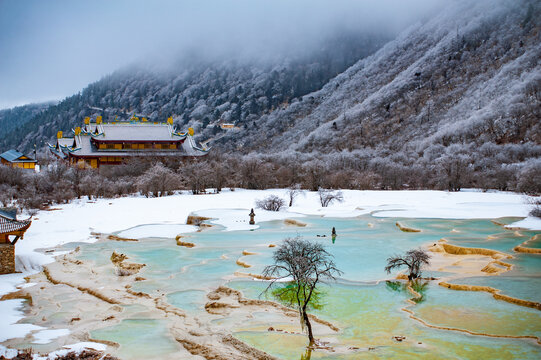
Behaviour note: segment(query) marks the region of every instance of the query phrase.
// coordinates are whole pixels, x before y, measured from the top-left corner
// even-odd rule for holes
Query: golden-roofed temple
[[[189,128],[187,132],[179,132],[174,128],[172,116],[165,122],[150,122],[145,119],[140,120],[134,116],[128,121],[117,121],[109,123],[102,122],[102,117],[98,116],[93,123],[89,117],[85,118],[84,126],[73,129],[71,137],[64,137],[62,131],[58,131],[56,145],[48,145],[53,154],[60,158],[68,160],[70,164],[94,168],[98,168],[103,165],[116,165],[135,157],[197,157],[206,155],[210,149],[197,146],[193,138],[193,128]]]

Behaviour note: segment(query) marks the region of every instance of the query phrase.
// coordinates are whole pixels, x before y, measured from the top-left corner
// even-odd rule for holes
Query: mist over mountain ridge
[[[317,0],[237,0],[233,1],[213,0],[198,1],[160,0],[149,1],[141,0],[109,0],[80,1],[58,0],[52,3],[39,0],[0,1],[0,52],[4,54],[0,68],[0,109],[27,103],[70,96],[103,76],[128,65],[144,63],[154,69],[175,66],[186,54],[195,53],[203,59],[218,61],[232,57],[244,60],[266,58],[275,62],[279,59],[304,53],[310,54],[335,33],[387,33],[393,36],[420,18],[429,17],[444,4],[444,0],[343,0],[339,1]]]
[[[53,138],[57,130],[67,130],[80,124],[84,116],[125,117],[134,112],[160,121],[173,114],[178,127],[195,127],[198,141],[207,141],[219,153],[257,154],[306,162],[321,161],[365,171],[378,171],[395,180],[392,187],[408,181],[396,176],[397,172],[418,171],[477,172],[496,177],[493,187],[506,189],[506,178],[521,171],[541,172],[541,5],[534,0],[464,1],[452,2],[436,15],[409,28],[391,41],[385,34],[360,36],[345,33],[305,56],[267,61],[201,61],[169,71],[139,67],[120,70],[90,85],[81,93],[68,98],[1,140],[0,146],[30,148],[36,140],[44,142]],[[234,123],[237,129],[225,132],[217,125],[221,122]]]
[[[107,121],[112,121],[117,117],[126,119],[134,113],[156,121],[164,121],[171,115],[179,127],[193,126],[201,137],[207,138],[214,137],[219,129],[217,122],[231,122],[239,126],[256,121],[258,117],[320,88],[331,79],[362,58],[374,52],[390,39],[388,33],[361,36],[353,33],[340,33],[332,36],[328,42],[306,54],[294,53],[289,57],[259,58],[231,57],[227,59],[207,59],[196,53],[191,53],[168,65],[150,66],[144,63],[124,67],[88,86],[80,93],[67,98],[28,123],[16,129],[14,135],[0,139],[0,147],[32,147],[35,142],[43,144],[53,138],[58,129],[68,130],[81,124],[85,116],[94,117],[100,115]]]
[[[302,153],[320,158],[333,154],[351,159],[362,169],[391,167],[401,169],[416,167],[427,168],[433,165],[457,162],[459,168],[469,167],[480,169],[499,168],[514,172],[516,164],[526,163],[541,172],[541,5],[533,1],[476,2],[460,1],[449,6],[437,16],[404,32],[373,55],[360,61],[325,85],[323,89],[303,97],[302,101],[260,117],[256,127],[241,133],[231,133],[217,141],[225,148],[245,152]],[[261,138],[260,133],[268,134],[266,138]]]

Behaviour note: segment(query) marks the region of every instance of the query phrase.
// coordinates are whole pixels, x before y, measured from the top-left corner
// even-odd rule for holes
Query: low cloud
[[[362,1],[278,0],[259,1],[251,0],[177,1],[169,0],[147,1],[141,0],[49,1],[33,0],[23,1],[7,0],[0,3],[0,108],[31,102],[60,98],[76,93],[89,83],[125,65],[143,62],[155,65],[166,65],[189,53],[211,58],[230,57],[246,58],[295,55],[301,53],[308,53],[330,39],[331,35],[344,31],[354,33],[395,34],[413,22],[431,15],[443,4],[443,0],[366,0]]]

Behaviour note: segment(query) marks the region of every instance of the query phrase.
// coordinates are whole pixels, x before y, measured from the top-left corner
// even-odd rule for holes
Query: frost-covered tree
[[[147,197],[152,196],[156,197],[160,196],[164,196],[167,192],[172,191],[178,188],[178,178],[172,170],[166,167],[160,162],[158,162],[137,179],[137,189]]]
[[[312,298],[317,291],[318,284],[325,281],[333,281],[342,273],[335,265],[332,255],[326,251],[324,247],[319,243],[298,238],[287,238],[283,242],[274,252],[273,257],[274,264],[265,267],[262,273],[264,277],[272,278],[265,292],[277,285],[278,281],[287,278],[293,279],[291,288],[286,287],[274,293],[276,297],[288,305],[296,308],[299,313],[302,329],[306,329],[310,344],[311,346],[315,341],[310,320],[307,311]],[[295,290],[292,295],[291,289]]]

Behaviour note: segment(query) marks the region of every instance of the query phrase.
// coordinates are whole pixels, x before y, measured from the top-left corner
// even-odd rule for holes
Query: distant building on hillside
[[[113,165],[120,164],[128,159],[140,157],[197,157],[206,155],[210,149],[203,147],[198,147],[193,139],[193,129],[189,128],[188,132],[178,132],[173,126],[173,119],[169,118],[167,123],[160,123],[135,120],[123,122],[103,123],[101,117],[97,117],[96,122],[92,123],[89,118],[85,118],[85,123],[83,128],[78,127],[72,131],[72,136],[65,138],[60,130],[57,135],[56,145],[49,144],[50,151],[59,158],[67,160],[70,164],[85,167],[98,168],[103,165]]]
[[[220,126],[223,129],[232,129],[236,126],[232,123],[221,123]]]
[[[22,153],[12,149],[0,154],[0,163],[5,165],[27,169],[35,169],[37,161],[29,156],[25,155]]]

